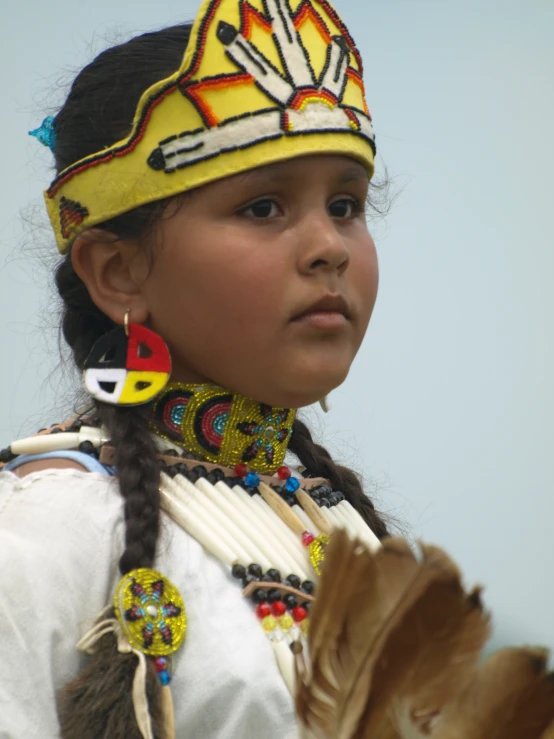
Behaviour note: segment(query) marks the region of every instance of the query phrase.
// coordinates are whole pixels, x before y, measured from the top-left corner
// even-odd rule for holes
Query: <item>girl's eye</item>
[[[329,207],[330,212],[333,217],[344,218],[352,218],[359,214],[364,212],[364,209],[357,200],[350,198],[343,198],[332,203]]]
[[[274,217],[280,214],[279,208],[275,200],[267,199],[263,199],[254,203],[241,212],[246,215],[251,215],[256,219],[265,219]]]

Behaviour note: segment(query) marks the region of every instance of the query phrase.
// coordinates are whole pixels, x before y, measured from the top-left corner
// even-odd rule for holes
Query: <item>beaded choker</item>
[[[262,474],[274,474],[283,463],[295,416],[295,410],[283,408],[275,408],[227,390],[217,385],[203,385],[170,383],[154,403],[152,426],[153,431],[167,440],[180,446],[202,459],[228,468],[246,464],[252,471]]]

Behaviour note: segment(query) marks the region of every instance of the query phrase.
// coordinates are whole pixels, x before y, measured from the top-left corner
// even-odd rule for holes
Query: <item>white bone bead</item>
[[[253,555],[252,562],[260,565],[265,571],[271,567],[271,563],[263,551],[256,542],[258,538],[256,530],[238,514],[236,510],[213,485],[203,478],[199,478],[195,484],[197,488],[210,498],[221,511],[226,514],[231,521],[235,523],[236,527],[244,533],[246,539],[248,540],[249,548]]]
[[[168,486],[181,501],[201,519],[204,524],[212,530],[214,535],[235,553],[237,561],[246,566],[252,562],[252,555],[249,549],[249,542],[239,536],[233,536],[234,532],[230,529],[226,520],[215,507],[211,509],[197,500],[194,495],[195,489],[189,482],[191,490],[181,483],[184,478],[177,476],[173,479],[169,478]]]
[[[232,566],[237,559],[235,553],[222,543],[215,538],[209,528],[204,525],[196,515],[196,514],[186,509],[184,505],[176,499],[174,495],[162,484],[160,488],[160,494],[163,509],[172,517],[175,522],[194,538],[211,554],[225,564]]]

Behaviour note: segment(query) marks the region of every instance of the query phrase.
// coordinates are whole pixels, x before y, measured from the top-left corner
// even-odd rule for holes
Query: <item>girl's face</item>
[[[191,193],[174,216],[161,220],[159,245],[141,290],[150,314],[150,326],[165,338],[173,359],[172,381],[213,382],[273,406],[300,407],[313,403],[344,381],[364,336],[375,303],[378,285],[378,266],[375,245],[367,229],[364,212],[369,177],[361,165],[346,156],[316,155],[288,160],[211,183]]]

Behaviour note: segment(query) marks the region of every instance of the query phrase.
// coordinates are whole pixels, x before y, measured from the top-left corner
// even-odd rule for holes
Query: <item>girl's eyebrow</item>
[[[352,165],[347,170],[343,171],[341,175],[338,180],[341,184],[345,184],[352,181],[363,181],[366,185],[369,181],[369,175],[366,169],[361,165]]]

